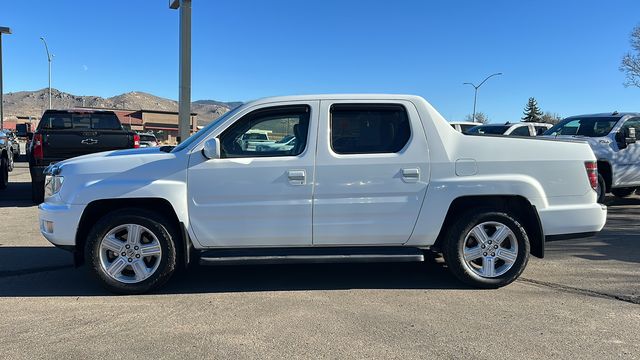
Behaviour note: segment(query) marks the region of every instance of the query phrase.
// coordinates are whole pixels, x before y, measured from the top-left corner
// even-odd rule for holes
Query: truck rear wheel
[[[597,202],[602,204],[604,202],[606,194],[606,184],[604,179],[602,175],[598,174],[598,185],[596,189],[597,197]]]
[[[449,230],[443,249],[443,254],[448,267],[457,278],[472,286],[482,288],[496,288],[504,286],[516,280],[525,268],[528,261],[530,247],[528,238],[525,230],[516,219],[506,213],[488,210],[478,210],[469,212],[460,217]]]
[[[637,188],[635,187],[626,187],[622,188],[615,188],[611,189],[611,193],[617,197],[624,198],[630,196],[635,192]]]
[[[141,294],[159,288],[171,277],[175,270],[177,258],[175,245],[176,233],[166,220],[158,214],[142,209],[127,209],[107,214],[98,221],[89,233],[86,243],[85,254],[90,270],[97,278],[105,288],[112,292],[120,294]]]

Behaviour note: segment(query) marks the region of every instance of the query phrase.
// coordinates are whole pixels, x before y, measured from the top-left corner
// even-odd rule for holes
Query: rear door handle
[[[306,181],[306,175],[305,170],[289,170],[288,172],[288,176],[289,182],[293,185],[304,185]]]
[[[402,174],[403,180],[407,181],[408,182],[417,182],[420,178],[420,172],[419,168],[406,168],[402,169]]]

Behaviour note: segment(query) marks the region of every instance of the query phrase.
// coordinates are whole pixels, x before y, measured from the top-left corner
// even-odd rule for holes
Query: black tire
[[[611,193],[617,197],[622,198],[624,198],[630,196],[635,192],[637,188],[635,187],[625,187],[623,188],[615,188],[611,189]]]
[[[596,189],[597,197],[597,202],[602,204],[604,202],[606,194],[606,184],[602,175],[598,174],[598,185]]]
[[[44,181],[32,181],[31,188],[32,197],[32,201],[36,204],[41,204],[44,200]]]
[[[0,160],[0,189],[6,189],[8,185],[9,169],[8,161],[5,157],[1,157]]]
[[[170,279],[177,267],[177,257],[175,241],[178,237],[178,233],[165,218],[158,214],[144,209],[131,208],[112,212],[100,218],[90,231],[85,244],[85,257],[90,271],[108,291],[118,294],[142,294],[159,288]],[[113,229],[124,224],[133,224],[142,225],[153,233],[159,242],[162,253],[159,260],[160,263],[155,272],[146,279],[136,283],[125,283],[112,278],[101,265],[100,250],[102,239]]]
[[[485,209],[470,211],[462,215],[448,231],[443,246],[443,256],[450,270],[458,279],[467,284],[479,288],[498,288],[509,284],[518,278],[525,268],[529,260],[530,245],[526,231],[515,218],[503,212]],[[487,222],[496,222],[505,225],[513,232],[515,239],[510,241],[515,241],[518,248],[515,261],[507,271],[497,277],[484,277],[472,271],[464,259],[464,254],[463,250],[466,239],[471,230],[478,225]],[[497,266],[501,260],[495,260]]]

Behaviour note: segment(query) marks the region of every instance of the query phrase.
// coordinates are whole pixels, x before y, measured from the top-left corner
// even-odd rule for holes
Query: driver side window
[[[220,139],[222,158],[258,157],[296,156],[302,153],[305,149],[308,135],[310,108],[305,105],[296,105],[292,106],[283,106],[256,110],[244,116],[221,134]]]
[[[637,141],[640,136],[640,118],[634,118],[624,122],[626,123],[622,126],[622,130],[624,131],[625,136],[629,137],[630,134],[629,129],[634,127]]]

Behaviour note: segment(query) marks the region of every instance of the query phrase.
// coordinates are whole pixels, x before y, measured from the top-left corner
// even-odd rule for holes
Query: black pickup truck
[[[139,134],[125,130],[122,126],[117,116],[113,111],[91,110],[79,109],[81,110],[46,110],[43,115],[35,132],[28,135],[31,140],[27,151],[32,182],[32,200],[36,203],[43,203],[45,180],[44,169],[50,164],[74,157],[98,152],[132,148],[138,148],[140,144]]]

